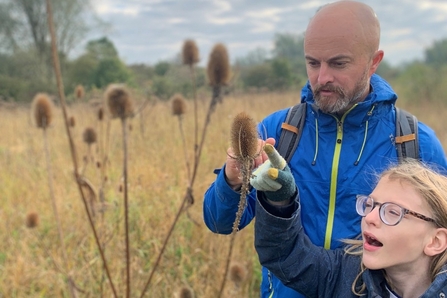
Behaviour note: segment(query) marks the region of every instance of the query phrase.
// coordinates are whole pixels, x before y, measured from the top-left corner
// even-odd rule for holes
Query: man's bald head
[[[308,25],[305,36],[305,43],[317,39],[323,40],[330,38],[340,38],[358,46],[359,45],[370,54],[378,50],[380,39],[380,25],[377,16],[371,7],[363,3],[352,1],[338,1],[324,6],[319,9]]]

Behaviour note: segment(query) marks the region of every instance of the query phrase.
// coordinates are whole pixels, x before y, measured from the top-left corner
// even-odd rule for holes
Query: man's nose
[[[318,79],[318,84],[322,86],[323,86],[329,83],[333,83],[334,79],[332,72],[330,68],[327,64],[323,63],[320,66],[319,70]]]

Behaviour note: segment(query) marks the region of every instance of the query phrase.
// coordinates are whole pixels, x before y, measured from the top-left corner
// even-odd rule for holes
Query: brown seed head
[[[194,293],[193,291],[190,287],[186,286],[182,286],[179,292],[179,298],[194,298]]]
[[[77,85],[75,89],[75,95],[77,99],[81,99],[84,98],[85,94],[85,90],[83,86],[81,85]]]
[[[247,271],[243,265],[235,262],[230,265],[229,274],[230,280],[232,280],[238,286],[242,284],[246,278],[247,274]]]
[[[258,135],[255,122],[246,112],[241,112],[234,118],[231,129],[231,145],[237,158],[241,158],[243,159],[248,157],[255,158],[257,154],[257,143]]]
[[[110,84],[105,92],[105,96],[110,113],[113,119],[118,117],[122,119],[133,116],[133,105],[129,91],[122,85]]]
[[[101,121],[103,120],[104,115],[104,111],[102,107],[101,106],[98,110],[98,114],[97,117],[98,115],[98,120]]]
[[[44,93],[37,93],[33,100],[33,113],[35,117],[36,126],[39,128],[43,128],[44,129],[48,127],[52,120],[52,103],[48,95]]]
[[[211,86],[219,86],[226,85],[230,78],[230,67],[228,53],[226,48],[223,44],[219,43],[214,46],[210,55],[207,70],[208,79]]]
[[[182,95],[178,93],[176,94],[174,94],[171,99],[172,105],[172,111],[173,115],[178,116],[185,114],[186,110],[186,101]]]
[[[71,127],[75,127],[75,120],[74,116],[70,116],[69,121],[69,126]]]
[[[89,127],[88,127],[84,130],[83,137],[83,141],[89,145],[95,143],[97,139],[97,135],[95,130],[93,128]]]
[[[183,64],[189,65],[191,66],[196,63],[199,62],[199,53],[198,48],[195,42],[196,41],[190,40],[189,39],[184,41],[182,52]]]
[[[37,227],[39,223],[39,216],[37,212],[31,211],[33,212],[29,212],[26,216],[26,220],[25,221],[26,227],[31,228]]]

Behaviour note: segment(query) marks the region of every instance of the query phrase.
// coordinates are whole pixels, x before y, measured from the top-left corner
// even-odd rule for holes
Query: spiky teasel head
[[[235,262],[230,265],[229,273],[229,277],[231,281],[233,281],[236,286],[240,286],[245,280],[247,275],[247,271],[245,267],[242,264]]]
[[[213,87],[226,85],[230,79],[230,66],[228,53],[226,47],[221,43],[217,43],[213,48],[210,54],[209,60],[207,68],[207,72],[209,83]]]
[[[172,105],[172,114],[176,116],[180,116],[186,113],[186,101],[184,97],[181,94],[177,93],[173,95],[171,99]]]
[[[242,112],[237,114],[233,121],[231,129],[231,145],[233,149],[237,159],[245,160],[248,158],[254,159],[258,153],[257,150],[257,143],[258,135],[255,122],[246,112]]]
[[[103,120],[104,115],[104,111],[102,107],[101,106],[98,110],[97,117],[98,115],[98,120],[101,121]]]
[[[195,41],[188,39],[187,41],[186,39],[183,45],[182,52],[183,64],[189,65],[191,66],[196,63],[199,62],[199,51]]]
[[[195,298],[193,290],[190,287],[186,286],[182,286],[180,289],[178,297],[181,298]]]
[[[39,93],[37,94],[36,94],[33,100],[33,112],[35,119],[36,125],[39,129],[40,128],[46,129],[50,124],[52,120],[52,112],[53,106],[51,101],[48,95],[44,93]]]
[[[84,130],[83,137],[83,141],[89,145],[95,143],[97,139],[97,135],[95,130],[93,128],[89,127],[88,127]]]
[[[69,119],[69,126],[71,127],[75,127],[76,122],[74,116],[70,116]]]
[[[26,227],[31,228],[37,227],[39,224],[39,216],[37,212],[31,211],[32,212],[28,212],[26,216],[25,223]]]
[[[105,92],[105,96],[108,107],[112,118],[119,118],[123,119],[128,117],[132,117],[134,112],[132,99],[130,93],[124,85],[114,84],[110,84],[107,88]]]
[[[77,85],[75,89],[75,95],[78,100],[83,99],[85,95],[85,90],[83,86],[81,85]]]

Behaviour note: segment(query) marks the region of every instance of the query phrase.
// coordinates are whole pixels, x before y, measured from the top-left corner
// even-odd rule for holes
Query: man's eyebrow
[[[345,59],[348,60],[352,60],[352,58],[350,56],[346,55],[338,55],[333,57],[332,57],[327,60],[329,61],[333,61]],[[315,58],[308,55],[305,55],[305,59],[308,60],[314,60],[318,61],[319,60]]]

